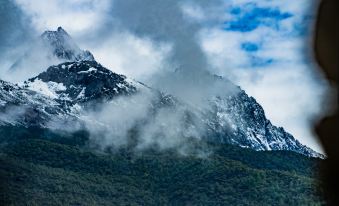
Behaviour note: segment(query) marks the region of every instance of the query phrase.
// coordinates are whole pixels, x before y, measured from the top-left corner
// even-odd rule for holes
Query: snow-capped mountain
[[[153,93],[152,100],[147,103],[150,113],[144,118],[152,118],[163,108],[169,107],[173,110],[183,110],[185,114],[181,117],[185,119],[185,127],[180,127],[183,131],[179,134],[186,134],[193,135],[194,133],[188,131],[206,128],[205,132],[201,135],[206,139],[210,141],[228,143],[258,150],[285,150],[294,151],[309,156],[323,157],[311,149],[303,145],[290,134],[286,132],[283,128],[274,126],[265,116],[263,108],[257,103],[253,97],[249,97],[245,92],[228,80],[211,75],[211,79],[232,87],[233,92],[215,96],[206,101],[207,106],[202,108],[196,108],[170,94],[164,94],[155,88],[151,88],[141,83],[115,73],[99,64],[89,55],[89,59],[77,59],[79,53],[74,51],[82,51],[72,43],[63,43],[71,38],[61,27],[55,32],[45,32],[42,36],[52,43],[58,49],[55,55],[68,59],[64,63],[48,67],[47,70],[24,82],[22,87],[1,81],[0,86],[0,111],[6,113],[10,105],[24,106],[24,108],[29,108],[29,122],[25,121],[27,115],[17,116],[16,120],[10,119],[10,124],[15,124],[15,121],[26,124],[34,120],[35,125],[47,126],[50,120],[56,116],[61,119],[76,118],[81,121],[81,112],[113,101],[119,96],[128,97],[145,92]],[[70,52],[68,48],[78,48]],[[149,124],[147,119],[142,124]],[[34,119],[35,114],[40,118]],[[5,117],[0,121],[6,122]]]
[[[138,82],[129,79],[122,75],[116,74],[94,61],[84,61],[80,62],[68,62],[49,67],[46,71],[33,78],[25,82],[24,87],[31,90],[38,92],[58,101],[62,100],[72,102],[67,105],[85,106],[89,103],[107,102],[121,95],[126,96],[135,94],[144,90],[148,90],[158,95],[152,101],[149,107],[153,109],[155,113],[163,107],[178,107],[183,108],[192,116],[198,117],[199,124],[197,121],[190,122],[191,126],[204,125],[208,130],[206,138],[214,141],[234,144],[244,147],[251,148],[257,150],[289,150],[301,153],[310,156],[318,155],[316,153],[299,142],[282,128],[275,127],[265,116],[263,108],[257,103],[253,97],[249,97],[244,91],[237,87],[238,91],[222,97],[218,96],[208,101],[210,105],[207,110],[196,109],[170,95],[165,95]],[[228,81],[221,78],[215,78],[216,81]],[[71,114],[76,116],[80,114]]]

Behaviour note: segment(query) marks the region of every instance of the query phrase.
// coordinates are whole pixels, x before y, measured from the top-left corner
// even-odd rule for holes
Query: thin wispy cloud
[[[107,11],[111,4],[111,1],[107,0],[53,0],[49,1],[39,0],[28,1],[24,0],[13,0],[31,19],[31,23],[39,32],[50,29],[54,29],[61,25],[68,31],[72,33],[82,32],[91,29],[105,20],[105,15]]]

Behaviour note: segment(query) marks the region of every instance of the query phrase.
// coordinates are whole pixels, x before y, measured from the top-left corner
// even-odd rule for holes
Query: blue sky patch
[[[248,52],[254,52],[258,51],[260,46],[258,44],[250,42],[245,42],[241,44],[241,49]]]
[[[264,8],[256,7],[256,4],[251,3],[247,4],[243,7],[235,7],[230,10],[230,13],[235,17],[234,20],[225,22],[224,27],[225,30],[243,32],[249,32],[254,30],[262,25],[273,28],[279,30],[279,21],[289,18],[293,16],[293,14],[287,12],[283,12],[276,8]]]

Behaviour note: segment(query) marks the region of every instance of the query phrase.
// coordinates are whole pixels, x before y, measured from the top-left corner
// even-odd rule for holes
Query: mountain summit
[[[41,36],[41,38],[47,46],[48,45],[52,49],[53,55],[60,59],[60,60],[71,61],[94,61],[94,57],[93,56],[89,51],[85,50],[85,51],[81,50],[73,40],[68,34],[62,27],[58,27],[56,31],[45,31]]]
[[[37,75],[42,72],[47,68],[52,65],[56,65],[64,62],[87,61],[95,61],[94,57],[90,52],[86,50],[82,50],[72,38],[62,27],[58,27],[56,31],[44,31],[41,36],[34,41],[25,53],[9,68],[8,73],[10,74],[9,77],[16,77],[8,80],[12,81],[19,82],[26,80],[34,75]]]

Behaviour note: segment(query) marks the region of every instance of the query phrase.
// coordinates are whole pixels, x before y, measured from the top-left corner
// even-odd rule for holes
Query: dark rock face
[[[46,71],[33,78],[24,83],[26,88],[33,87],[37,80],[47,83],[49,82],[53,82],[57,84],[62,84],[63,89],[55,91],[59,98],[69,100],[73,102],[86,102],[96,100],[107,100],[111,99],[115,96],[122,95],[129,95],[135,93],[136,89],[132,84],[127,82],[125,76],[114,73],[94,61],[83,61],[79,62],[68,62],[49,67]]]

